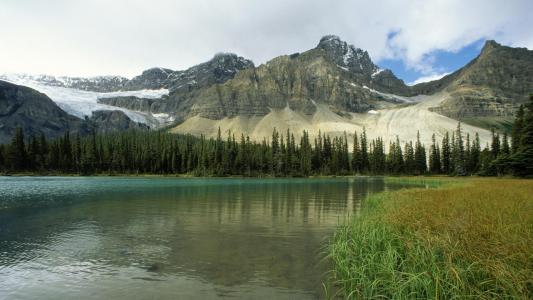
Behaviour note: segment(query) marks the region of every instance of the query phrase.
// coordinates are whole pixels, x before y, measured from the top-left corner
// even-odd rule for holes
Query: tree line
[[[478,134],[471,136],[462,132],[460,122],[454,132],[446,133],[441,141],[437,141],[434,133],[429,148],[422,144],[418,135],[416,140],[401,144],[399,138],[389,143],[387,151],[383,138],[368,140],[365,129],[360,133],[354,132],[350,149],[347,135],[332,137],[320,133],[313,141],[305,130],[298,141],[289,130],[282,133],[274,129],[271,138],[257,142],[242,134],[239,139],[229,132],[224,138],[219,128],[217,137],[208,139],[204,136],[178,135],[160,131],[128,131],[109,133],[94,133],[83,137],[66,133],[55,140],[47,140],[44,135],[24,137],[22,129],[18,128],[10,144],[0,145],[0,173],[18,173],[23,172],[80,174],[84,175],[99,174],[191,174],[195,176],[291,176],[367,174],[372,175],[410,175],[439,174],[461,176],[478,174],[487,176],[506,175],[528,176],[533,175],[533,96],[530,103],[518,110],[511,137],[505,133],[501,136],[493,130],[491,143],[482,147]]]

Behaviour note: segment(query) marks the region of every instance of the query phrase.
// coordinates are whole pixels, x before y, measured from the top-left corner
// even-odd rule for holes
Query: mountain
[[[389,70],[383,70],[373,63],[367,52],[345,42],[336,36],[324,36],[316,47],[305,52],[277,57],[262,65],[241,71],[232,80],[188,93],[170,93],[163,106],[152,105],[153,108],[173,114],[178,124],[173,128],[172,132],[202,134],[215,137],[219,127],[225,132],[248,135],[259,140],[269,136],[274,128],[282,132],[290,129],[297,137],[303,129],[316,136],[320,132],[339,136],[347,132],[349,137],[355,131],[361,132],[365,127],[370,137],[383,136],[386,142],[395,139],[398,134],[402,140],[416,139],[417,131],[422,133],[424,142],[429,143],[432,132],[440,136],[455,129],[457,121],[432,111],[432,107],[438,107],[441,101],[449,96],[448,92],[436,89],[429,95],[422,95],[413,88],[406,85]],[[478,131],[483,141],[491,139],[488,131],[472,126],[465,126],[465,131],[473,134]]]
[[[189,91],[193,89],[200,89],[215,84],[223,83],[234,77],[236,73],[242,70],[254,67],[253,61],[249,60],[232,53],[220,53],[215,55],[212,59],[204,63],[199,64],[183,71],[173,71],[168,69],[154,68],[145,71],[140,75],[133,78],[124,85],[124,90],[155,89],[162,88],[166,88],[172,91]]]
[[[10,141],[17,127],[23,128],[23,132],[27,136],[35,135],[43,133],[50,138],[54,138],[62,135],[68,131],[75,134],[78,133],[82,135],[90,133],[92,129],[103,131],[123,130],[132,128],[143,129],[149,129],[146,125],[137,123],[133,121],[120,111],[96,111],[89,117],[83,120],[67,113],[58,106],[57,104],[44,94],[30,88],[9,83],[4,81],[0,81],[0,143],[5,143]]]
[[[104,132],[121,131],[130,129],[147,130],[150,128],[145,124],[132,121],[125,113],[119,110],[106,110],[104,111],[97,111],[93,112],[90,118],[86,119],[86,122],[94,128],[95,128],[100,132]]]
[[[56,137],[68,130],[72,132],[83,132],[87,131],[82,120],[68,114],[62,110],[49,98],[45,95],[29,88],[0,81],[0,143],[4,143],[9,142],[17,127],[22,127],[26,135],[35,135],[41,132],[46,134],[49,137]]]
[[[437,106],[431,110],[446,116],[479,126],[504,128],[512,122],[515,112],[519,105],[526,102],[529,94],[533,92],[533,51],[523,48],[515,48],[504,46],[489,40],[485,44],[479,56],[464,67],[453,73],[446,76],[439,80],[413,86],[413,93],[419,93],[432,94],[439,91],[446,91],[449,95]]]
[[[216,120],[238,116],[251,117],[265,116],[275,109],[283,109],[287,107],[296,112],[311,115],[315,114],[317,105],[322,104],[327,105],[332,110],[339,113],[364,112],[405,102],[404,98],[387,95],[371,89],[373,78],[380,70],[371,60],[367,52],[346,43],[335,36],[327,36],[321,39],[317,47],[306,52],[281,56],[255,68],[247,68],[236,74],[234,78],[224,83],[211,85],[203,89],[191,90],[173,90],[166,101],[152,105],[152,111],[173,113],[178,122],[196,116]]]
[[[479,131],[482,141],[490,139],[490,133],[482,128],[507,125],[517,107],[533,89],[531,78],[533,74],[532,50],[501,46],[493,41],[488,41],[478,57],[461,69],[436,81],[408,86],[390,70],[382,69],[373,62],[368,52],[342,41],[338,36],[328,35],[320,39],[316,47],[305,52],[279,56],[257,67],[249,60],[234,54],[223,53],[215,55],[211,60],[182,71],[160,68],[152,68],[131,79],[116,77],[75,78],[42,76],[27,77],[7,77],[10,81],[29,85],[47,94],[67,112],[83,118],[97,111],[121,110],[133,123],[142,122],[153,128],[170,126],[172,132],[202,134],[215,137],[219,127],[226,132],[249,135],[255,139],[268,138],[274,128],[283,131],[289,129],[297,134],[306,129],[313,136],[320,132],[335,135],[352,134],[356,129],[359,133],[365,127],[370,137],[383,136],[386,142],[399,136],[402,140],[415,139],[419,130],[427,144],[432,133],[442,136],[445,132],[454,130],[458,120],[471,124],[464,126],[465,132],[473,134]],[[116,114],[106,113],[114,119],[120,119]]]
[[[164,68],[153,68],[143,71],[141,75],[136,76],[131,79],[119,76],[101,76],[85,78],[81,77],[68,77],[64,76],[56,77],[48,75],[37,75],[15,74],[18,80],[27,81],[29,80],[49,86],[61,87],[93,92],[104,93],[124,91],[152,90],[165,89],[185,89],[202,88],[217,83],[222,83],[234,77],[237,72],[241,70],[254,67],[253,62],[249,60],[232,53],[218,53],[211,60],[182,71],[176,71]],[[11,79],[13,76],[3,75],[0,79],[7,80]]]

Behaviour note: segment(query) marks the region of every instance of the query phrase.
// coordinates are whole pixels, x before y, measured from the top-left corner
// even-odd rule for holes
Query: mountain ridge
[[[453,122],[461,121],[486,128],[496,125],[502,120],[507,120],[533,87],[530,79],[533,75],[533,51],[502,46],[494,41],[487,41],[479,56],[460,69],[438,80],[408,86],[390,70],[381,68],[372,61],[368,52],[347,43],[334,35],[327,35],[320,39],[315,47],[304,52],[278,56],[258,66],[251,61],[235,54],[222,53],[214,56],[211,60],[182,71],[175,71],[164,68],[151,68],[130,79],[118,77],[97,77],[102,85],[89,84],[86,80],[45,77],[41,81],[53,86],[59,81],[79,88],[108,91],[115,89],[137,91],[141,89],[159,89],[166,90],[159,98],[144,98],[142,93],[105,94],[94,99],[96,103],[142,113],[148,117],[163,117],[165,126],[174,123],[174,131],[186,133],[186,127],[199,134],[213,135],[213,129],[201,133],[194,129],[204,127],[194,122],[242,124],[243,128],[231,127],[245,133],[250,133],[252,123],[263,119],[260,132],[265,133],[275,125],[288,128],[301,121],[302,126],[293,126],[300,129],[313,128],[318,120],[343,124],[334,128],[350,128],[375,125],[366,122],[378,122],[381,114],[414,118],[413,123],[421,122],[430,129],[429,118],[437,119],[443,124],[435,128],[449,128]],[[455,121],[444,120],[438,115]],[[414,106],[406,111],[405,106]],[[398,132],[391,129],[387,132]]]

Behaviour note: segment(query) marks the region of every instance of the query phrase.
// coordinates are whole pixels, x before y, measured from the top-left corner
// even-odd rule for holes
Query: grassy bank
[[[445,179],[442,188],[432,189],[414,189],[378,194],[366,200],[361,216],[340,227],[334,236],[328,250],[333,263],[332,278],[342,297],[351,298],[391,298],[402,299],[425,298],[515,298],[522,299],[533,298],[533,181],[506,179],[469,179],[457,184]]]

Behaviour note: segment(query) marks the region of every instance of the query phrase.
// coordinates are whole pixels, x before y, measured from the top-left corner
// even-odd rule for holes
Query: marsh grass
[[[533,181],[505,179],[474,179],[461,183],[448,182],[443,187],[436,189],[409,189],[375,195],[365,200],[361,217],[351,220],[348,224],[341,226],[332,239],[328,251],[334,267],[331,275],[339,296],[350,298],[384,298],[407,299],[432,298],[436,299],[469,298],[484,299],[499,298],[528,299],[533,297]]]

